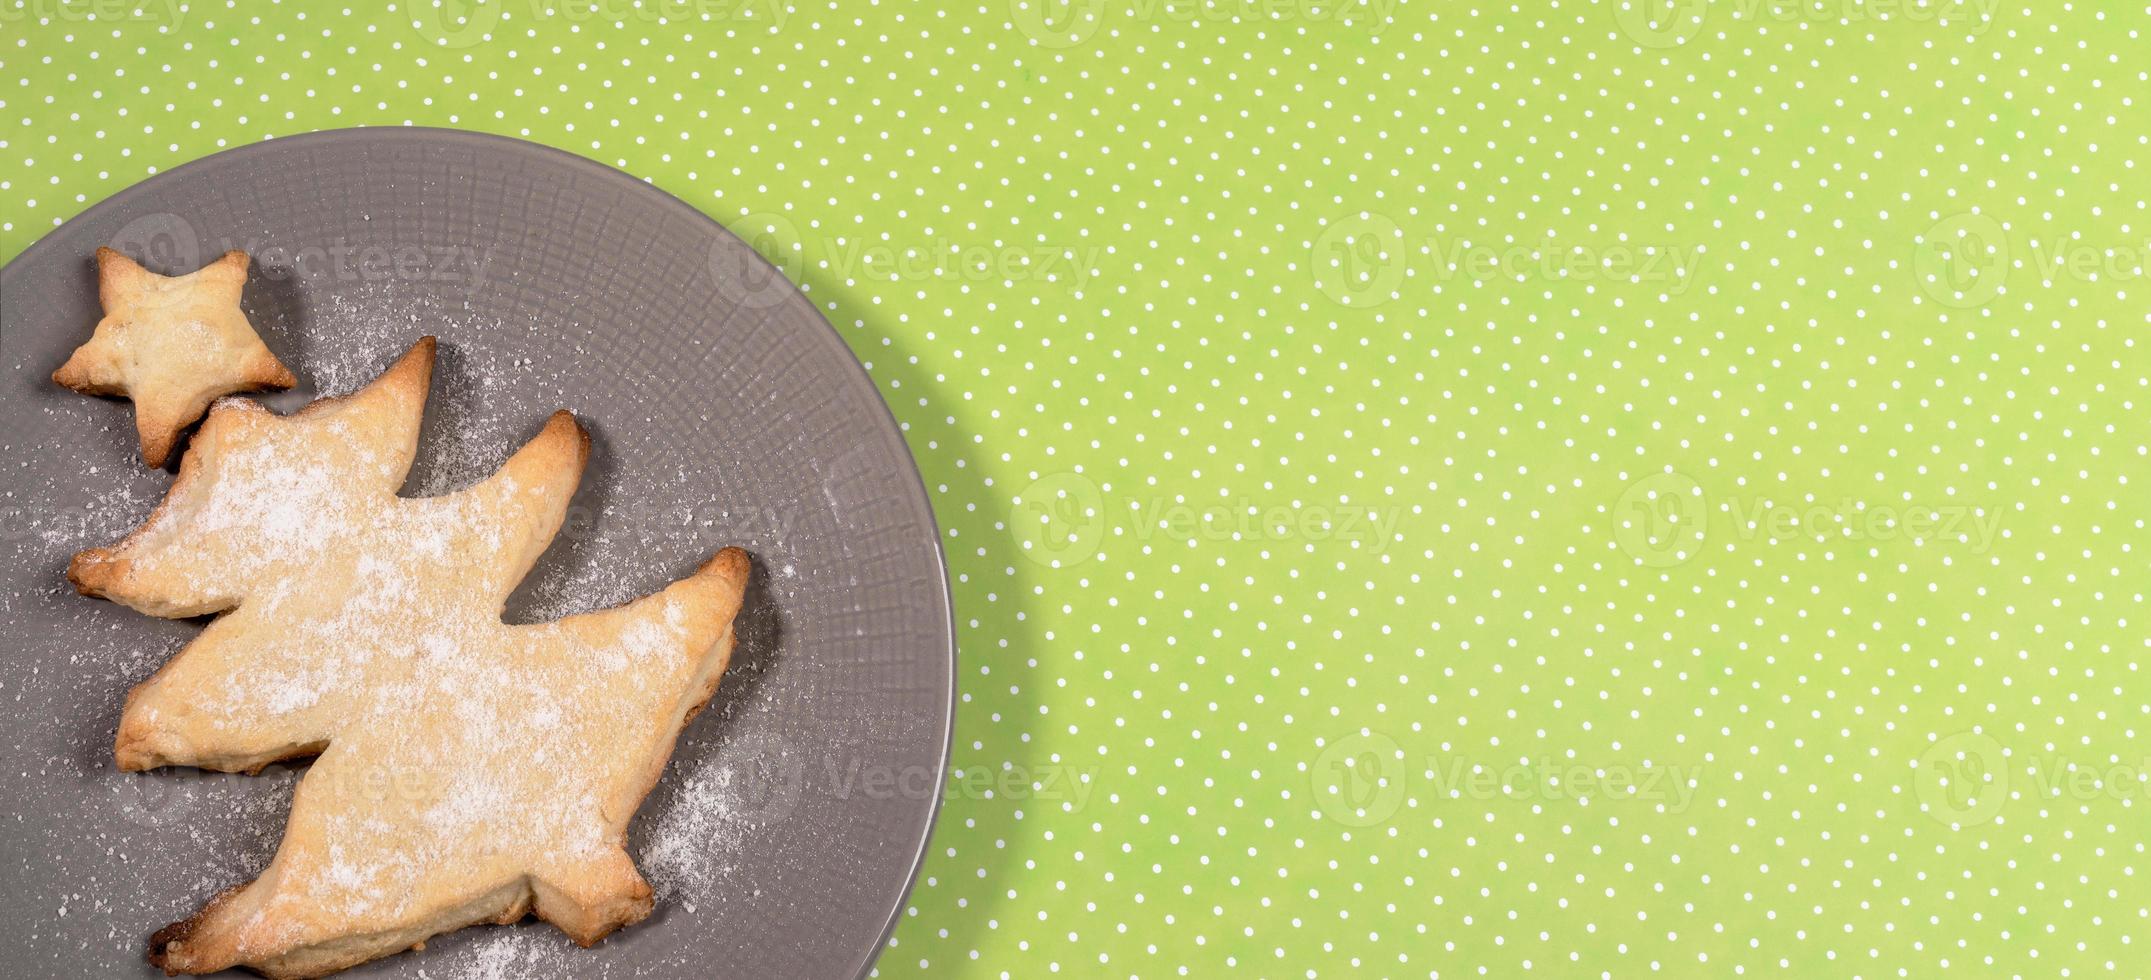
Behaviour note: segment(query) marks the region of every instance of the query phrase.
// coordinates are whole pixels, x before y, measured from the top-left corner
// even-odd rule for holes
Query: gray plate
[[[339,131],[281,139],[219,154],[140,183],[64,224],[0,271],[0,523],[0,593],[9,641],[0,654],[0,745],[10,786],[0,807],[0,975],[147,977],[146,937],[267,863],[302,766],[277,766],[257,777],[177,770],[125,775],[112,768],[109,745],[125,692],[201,629],[74,595],[63,574],[72,551],[111,541],[146,516],[171,479],[137,462],[129,404],[64,392],[47,378],[98,319],[92,252],[112,244],[161,272],[186,271],[234,246],[257,257],[243,304],[266,341],[302,378],[302,389],[265,399],[280,411],[363,382],[421,334],[439,334],[444,350],[410,494],[439,493],[483,477],[559,406],[578,412],[597,446],[568,527],[508,606],[510,621],[545,619],[658,589],[722,544],[744,545],[757,559],[736,658],[710,708],[683,733],[671,766],[635,821],[629,848],[660,893],[656,915],[584,952],[542,923],[470,928],[347,974],[366,977],[849,977],[863,974],[888,936],[923,855],[950,748],[954,662],[951,613],[935,524],[916,467],[867,374],[811,304],[758,255],[690,206],[622,173],[561,152],[505,138],[412,128]]]

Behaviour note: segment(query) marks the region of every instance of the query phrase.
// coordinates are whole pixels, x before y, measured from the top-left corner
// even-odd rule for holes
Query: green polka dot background
[[[721,220],[801,286],[870,369],[926,477],[950,565],[961,654],[956,749],[930,856],[877,972],[882,976],[1560,976],[2139,976],[2146,968],[2151,767],[2143,660],[2151,651],[2151,324],[2147,24],[2141,4],[1730,0],[1520,4],[1208,0],[502,2],[368,5],[7,0],[0,25],[0,259],[133,182],[224,148],[327,127],[422,124],[518,135],[625,169]]]

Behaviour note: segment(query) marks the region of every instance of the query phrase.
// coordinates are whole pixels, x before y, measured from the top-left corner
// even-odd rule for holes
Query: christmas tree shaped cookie
[[[78,553],[68,573],[79,589],[160,617],[222,616],[128,697],[115,744],[120,769],[177,766],[252,772],[275,760],[319,754],[297,787],[281,846],[262,874],[152,937],[150,960],[171,973],[206,973],[241,965],[275,977],[314,977],[421,944],[428,937],[478,922],[510,923],[532,912],[586,945],[651,913],[653,895],[623,848],[626,825],[666,764],[678,732],[713,693],[733,647],[731,627],[749,571],[746,554],[728,547],[668,589],[622,606],[535,625],[503,624],[502,605],[557,532],[588,455],[588,436],[562,411],[485,482],[442,497],[397,496],[415,452],[435,350],[427,337],[366,389],[282,417],[244,398],[218,401],[195,438],[169,494],[144,525],[115,546]]]
[[[154,274],[115,249],[99,248],[97,258],[104,315],[91,337],[53,375],[54,382],[87,394],[127,396],[133,401],[140,451],[148,466],[162,467],[180,431],[200,417],[214,399],[230,393],[290,388],[297,380],[262,342],[239,307],[249,260],[244,252],[232,251],[192,274],[170,277]]]

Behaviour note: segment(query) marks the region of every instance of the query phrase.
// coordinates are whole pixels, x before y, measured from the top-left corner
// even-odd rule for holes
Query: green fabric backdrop
[[[0,13],[0,259],[119,188],[218,149],[320,128],[421,123],[522,136],[623,168],[707,211],[783,263],[867,365],[903,424],[946,532],[963,660],[954,775],[930,856],[880,975],[1601,976],[2134,975],[2145,968],[2146,878],[2149,414],[2146,11],[2140,5],[1646,0],[1525,4],[1057,0],[448,4],[13,3]]]

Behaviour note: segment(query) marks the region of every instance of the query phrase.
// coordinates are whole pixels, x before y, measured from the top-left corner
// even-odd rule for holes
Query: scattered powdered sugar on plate
[[[382,368],[422,336],[469,332],[458,328],[489,328],[495,325],[479,323],[474,313],[382,288],[364,288],[338,292],[313,304],[309,310],[317,346],[309,349],[299,376],[323,397],[344,396],[370,383]],[[483,388],[508,381],[513,366],[505,356],[487,353],[489,349],[465,351],[458,352],[483,361],[465,383]]]
[[[530,432],[509,430],[535,421],[498,419],[482,411],[494,392],[512,384],[557,391],[560,379],[540,377],[527,361],[509,358],[491,344],[445,344],[435,365],[435,381],[429,401],[429,437],[413,467],[414,480],[408,495],[437,496],[486,477]],[[417,302],[384,289],[363,289],[329,296],[313,313],[316,331],[323,337],[323,349],[311,352],[301,375],[323,397],[343,396],[361,388],[422,336],[483,334],[499,325],[477,322],[475,314],[429,302]]]
[[[656,817],[652,833],[639,858],[643,874],[649,880],[658,901],[678,900],[690,914],[731,869],[731,854],[725,843],[734,836],[726,828],[734,808],[733,772],[717,756],[711,756],[692,772],[671,772],[681,787]]]
[[[600,954],[579,949],[554,930],[526,926],[474,926],[462,933],[451,933],[428,945],[437,958],[429,958],[415,971],[420,980],[531,980],[535,978],[575,977],[602,980],[611,975],[610,964]],[[466,934],[480,937],[474,942],[460,942]]]

